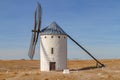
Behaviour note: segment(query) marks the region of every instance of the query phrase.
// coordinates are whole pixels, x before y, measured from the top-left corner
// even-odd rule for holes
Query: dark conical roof
[[[66,33],[62,30],[64,29],[60,28],[59,24],[58,26],[56,22],[52,22],[50,25],[45,28],[41,30],[41,35],[53,35],[51,34],[56,35],[66,35]]]

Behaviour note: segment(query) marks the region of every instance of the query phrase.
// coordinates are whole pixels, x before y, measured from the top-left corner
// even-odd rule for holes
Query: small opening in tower
[[[47,36],[43,37],[46,38],[46,37]]]
[[[64,38],[66,38],[65,36]]]
[[[60,36],[57,37],[60,38]]]
[[[53,38],[53,36],[50,37]]]
[[[55,49],[51,48],[51,54],[54,54],[54,50]]]

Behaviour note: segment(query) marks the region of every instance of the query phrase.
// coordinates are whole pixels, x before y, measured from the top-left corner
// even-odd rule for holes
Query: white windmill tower
[[[67,67],[67,37],[69,38],[78,46],[83,50],[91,57],[96,61],[96,66],[99,67],[105,67],[105,65],[100,62],[93,56],[92,56],[90,52],[89,52],[78,43],[71,37],[65,32],[64,33],[63,29],[54,22],[52,23],[47,27],[41,30],[40,31],[41,23],[41,16],[42,12],[41,10],[41,6],[38,2],[38,10],[39,11],[35,11],[35,21],[34,30],[32,30],[32,35],[31,42],[29,50],[28,55],[30,58],[31,59],[33,59],[33,57],[35,53],[35,49],[38,39],[39,35],[40,37],[40,60],[41,58],[40,63],[41,64],[40,67],[41,67],[40,70],[43,71],[60,70],[66,69]],[[38,20],[36,20],[37,12],[38,12]],[[40,32],[40,36],[39,34]]]
[[[57,22],[54,22],[52,23],[47,27],[42,30],[41,29],[40,37],[41,41],[40,42],[40,51],[41,67],[41,71],[45,71],[56,70],[62,70],[67,68],[67,36],[65,32],[55,23]]]

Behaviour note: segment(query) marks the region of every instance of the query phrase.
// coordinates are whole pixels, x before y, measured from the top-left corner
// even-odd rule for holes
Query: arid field
[[[44,72],[40,72],[39,69],[39,60],[0,60],[0,80],[120,80],[120,59],[113,59],[109,60],[99,60],[107,66],[103,68],[96,68],[95,65],[96,65],[94,61],[92,60],[69,60],[68,63],[68,68],[70,69],[70,73],[68,74],[63,74],[62,71],[58,71]]]

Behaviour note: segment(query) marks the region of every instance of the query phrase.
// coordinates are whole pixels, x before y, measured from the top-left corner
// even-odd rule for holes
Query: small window
[[[46,37],[47,36],[43,37],[46,38]]]
[[[60,38],[60,36],[57,37]]]
[[[53,38],[53,36],[50,37]]]
[[[55,49],[51,48],[51,54],[54,54],[54,50]]]
[[[66,38],[65,36],[64,38]]]

